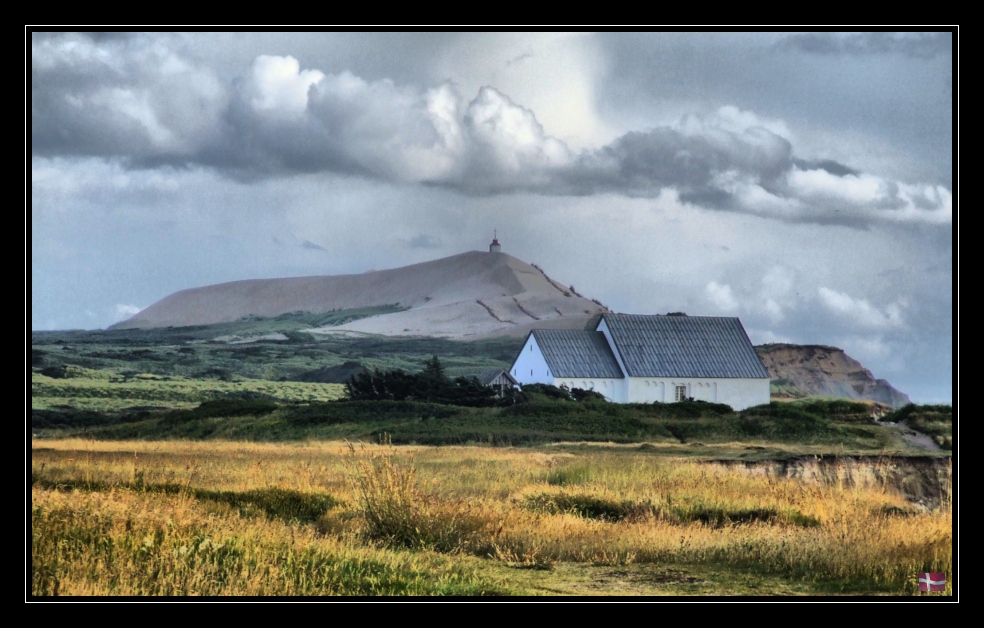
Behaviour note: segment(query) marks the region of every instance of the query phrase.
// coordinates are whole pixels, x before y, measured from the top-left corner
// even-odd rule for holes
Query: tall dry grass
[[[809,483],[619,449],[573,452],[508,448],[348,446],[343,443],[261,444],[239,443],[42,441],[33,453],[34,592],[52,594],[55,573],[62,593],[253,593],[294,594],[366,592],[358,574],[389,574],[374,592],[419,593],[505,590],[503,583],[463,572],[451,583],[430,578],[452,565],[472,565],[473,557],[546,568],[558,562],[601,564],[651,563],[717,566],[818,583],[827,590],[914,593],[918,571],[951,572],[952,508],[948,498],[931,513],[914,508],[889,486]],[[208,497],[208,491],[240,494],[273,488],[330,498],[337,503],[312,524],[291,523]],[[140,546],[148,536],[171,557],[147,573],[159,574],[151,581],[144,576]],[[336,581],[328,577],[350,561],[369,561],[373,567],[346,567],[354,580]],[[136,477],[146,486],[187,486],[185,492],[165,493],[134,489]],[[275,569],[288,557],[296,567],[286,575]],[[208,552],[217,543],[231,550],[217,558]],[[288,549],[287,539],[303,540],[300,550]],[[84,557],[88,551],[101,557],[95,562]],[[394,574],[408,569],[404,581]]]
[[[260,517],[243,517],[227,506],[199,502],[182,495],[165,495],[127,491],[93,492],[36,490],[32,492],[32,595],[281,595],[483,595],[508,593],[499,584],[477,574],[477,569],[434,553],[397,553],[378,548],[360,547],[318,534],[312,526],[293,526]]]

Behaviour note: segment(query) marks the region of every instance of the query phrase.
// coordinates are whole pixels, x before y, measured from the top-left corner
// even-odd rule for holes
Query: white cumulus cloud
[[[858,298],[824,287],[819,287],[818,292],[821,304],[828,310],[861,326],[871,329],[886,329],[901,328],[905,326],[902,314],[901,304],[897,303],[890,304],[883,310],[878,309],[866,300]]]
[[[709,301],[720,310],[727,311],[732,311],[738,308],[739,303],[735,298],[732,290],[730,286],[726,284],[719,284],[714,281],[710,281],[705,287],[705,293]]]
[[[126,319],[138,313],[144,308],[134,305],[117,303],[115,306],[115,321],[118,321]]]
[[[319,70],[301,70],[298,60],[290,56],[285,57],[261,55],[253,62],[252,77],[257,96],[251,100],[255,109],[267,111],[273,110],[295,115],[304,112],[308,103],[308,92],[311,86],[321,81],[326,76]]]

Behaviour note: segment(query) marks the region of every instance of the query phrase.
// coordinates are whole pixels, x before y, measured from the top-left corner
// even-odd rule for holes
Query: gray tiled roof
[[[518,383],[509,372],[499,368],[494,368],[492,369],[488,369],[476,376],[479,382],[485,385],[489,385],[502,374],[509,381],[514,384]]]
[[[716,317],[606,314],[602,317],[607,323],[615,344],[630,377],[769,378],[768,374],[737,317]]]
[[[534,329],[532,333],[554,377],[579,377],[622,378],[623,374],[603,333],[595,331],[579,330],[554,330]]]

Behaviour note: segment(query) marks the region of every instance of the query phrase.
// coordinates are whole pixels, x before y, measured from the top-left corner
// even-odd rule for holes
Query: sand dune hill
[[[536,268],[508,254],[473,251],[445,258],[395,269],[348,275],[249,280],[225,283],[180,291],[168,296],[113,327],[118,329],[202,325],[236,321],[248,316],[270,317],[300,311],[318,314],[336,310],[396,304],[409,309],[400,312],[369,317],[342,326],[312,330],[320,333],[355,332],[395,335],[424,335],[463,339],[505,335],[522,335],[532,327],[581,328],[590,316],[606,310],[597,304],[574,294]]]

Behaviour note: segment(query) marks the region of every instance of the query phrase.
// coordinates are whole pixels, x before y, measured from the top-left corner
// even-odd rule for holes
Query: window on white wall
[[[686,399],[686,385],[679,385],[675,387],[675,401],[680,402]]]

